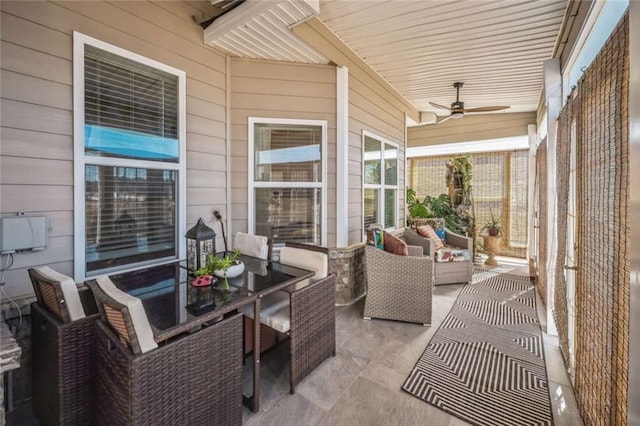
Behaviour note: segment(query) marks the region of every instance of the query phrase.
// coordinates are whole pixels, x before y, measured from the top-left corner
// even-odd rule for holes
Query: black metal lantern
[[[207,226],[202,218],[199,218],[195,226],[188,230],[186,234],[187,252],[187,266],[189,270],[194,271],[201,268],[206,265],[208,256],[215,254],[215,240],[216,234],[213,229]]]

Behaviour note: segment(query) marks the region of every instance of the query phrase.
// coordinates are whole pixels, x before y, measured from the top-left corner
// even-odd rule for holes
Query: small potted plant
[[[486,265],[497,266],[498,264],[494,256],[499,251],[501,240],[503,235],[502,230],[502,216],[495,217],[491,209],[490,211],[491,219],[485,224],[481,230],[482,231],[486,230],[487,234],[483,236],[483,244],[484,250],[489,257],[485,262]]]
[[[195,272],[195,276],[214,275],[220,278],[224,278],[225,286],[226,288],[228,284],[227,278],[231,278],[241,275],[245,268],[245,265],[238,259],[241,254],[240,250],[235,250],[232,254],[223,256],[221,259],[214,255],[210,255],[205,266]]]
[[[502,236],[502,216],[495,217],[491,209],[490,210],[491,219],[486,223],[482,229],[487,231],[487,235],[494,237]]]

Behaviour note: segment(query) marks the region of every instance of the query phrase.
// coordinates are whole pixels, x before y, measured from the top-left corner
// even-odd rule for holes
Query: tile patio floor
[[[337,356],[326,361],[306,378],[296,389],[296,394],[290,395],[288,391],[288,341],[263,354],[261,372],[261,411],[255,414],[243,407],[243,424],[250,426],[309,426],[313,425],[378,426],[460,426],[466,423],[402,391],[401,386],[431,338],[451,308],[463,285],[446,285],[435,287],[433,301],[433,323],[431,327],[392,321],[362,319],[363,305],[362,301],[350,306],[336,308]],[[577,408],[570,382],[566,374],[556,338],[544,334],[545,354],[555,426],[579,426],[583,424]],[[28,408],[9,413],[7,426],[39,426]],[[245,391],[250,394],[251,360],[246,359]],[[538,314],[544,324],[543,310],[538,299]]]
[[[363,305],[362,301],[350,306],[336,308],[337,352],[336,357],[326,361],[306,378],[296,389],[296,394],[290,396],[288,388],[287,342],[262,356],[261,411],[255,414],[244,408],[244,424],[251,426],[343,425],[390,426],[436,425],[449,426],[468,424],[402,391],[401,386],[431,338],[451,308],[463,285],[446,285],[435,287],[433,301],[433,323],[431,327],[392,321],[362,319]],[[545,353],[555,425],[582,425],[570,382],[566,374],[556,338],[544,334]],[[544,323],[543,311],[538,299],[539,316]]]

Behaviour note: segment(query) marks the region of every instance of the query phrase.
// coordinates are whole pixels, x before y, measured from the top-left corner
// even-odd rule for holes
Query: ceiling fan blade
[[[510,106],[487,106],[485,107],[481,107],[464,109],[463,111],[466,112],[487,112],[498,111],[510,108]]]
[[[449,120],[454,117],[451,116],[453,115],[449,115],[447,116],[437,120],[435,124],[440,124]]]
[[[429,104],[436,108],[440,109],[449,110],[450,110],[450,108],[433,102],[429,102]]]

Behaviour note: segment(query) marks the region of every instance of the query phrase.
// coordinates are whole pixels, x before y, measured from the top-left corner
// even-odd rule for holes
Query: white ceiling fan
[[[459,94],[460,88],[465,84],[462,82],[456,82],[452,85],[456,90],[456,101],[452,103],[450,107],[447,107],[433,102],[429,102],[434,108],[449,110],[451,114],[437,120],[435,124],[441,123],[453,118],[453,119],[462,118],[465,113],[484,112],[490,112],[503,110],[509,108],[509,106],[489,106],[464,109],[464,102],[459,101]]]

